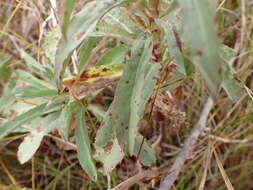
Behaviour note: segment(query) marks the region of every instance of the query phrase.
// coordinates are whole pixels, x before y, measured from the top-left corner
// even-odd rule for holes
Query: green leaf
[[[15,97],[24,98],[30,98],[43,97],[47,98],[52,97],[58,95],[58,92],[55,90],[48,89],[44,88],[39,88],[39,89],[32,86],[27,86],[25,87],[17,88],[15,93]]]
[[[89,103],[87,109],[88,107],[88,110],[92,112],[93,115],[100,121],[101,121],[105,118],[106,112],[101,108],[103,107],[100,107],[97,105]]]
[[[124,56],[126,53],[128,49],[126,46],[120,45],[121,46],[117,46],[109,50],[100,58],[96,64],[96,65],[101,66],[99,65],[116,64],[120,64],[123,60]]]
[[[39,147],[44,136],[51,131],[52,131],[54,124],[54,123],[56,119],[59,115],[59,113],[53,113],[42,119],[42,120],[40,124],[36,129],[31,129],[31,131],[29,135],[25,137],[23,141],[19,146],[17,156],[18,154],[18,159],[21,164],[23,164],[31,159]]]
[[[195,60],[196,66],[204,79],[207,86],[211,94],[216,97],[218,89],[222,79],[221,76],[221,62],[219,54],[219,45],[217,41],[216,32],[214,28],[215,1],[209,0],[178,0],[182,8],[183,19],[185,28],[185,32],[187,33],[189,42],[191,44],[192,50]]]
[[[115,38],[128,45],[132,45],[132,44],[136,38],[136,35],[132,34],[130,34],[121,28],[120,28],[116,25],[109,24],[105,22],[102,22],[98,24],[95,31],[90,34],[90,36],[97,37],[111,37]]]
[[[10,105],[14,102],[16,101],[12,98],[9,98],[13,96],[15,87],[16,85],[16,80],[12,79],[13,80],[8,81],[5,85],[3,92],[3,96],[0,99],[0,113],[6,109],[6,105],[8,107]]]
[[[123,158],[124,156],[124,154],[122,150],[116,137],[115,135],[114,138],[110,141],[103,147],[97,147],[96,149],[96,153],[95,158],[103,163],[104,169],[104,175],[108,175],[117,165]]]
[[[117,7],[111,11],[105,16],[104,20],[106,24],[112,25],[111,31],[115,30],[115,26],[120,31],[124,32],[124,34],[129,35],[129,34],[133,37],[137,37],[139,34],[140,30],[136,26],[133,20],[129,19],[123,19],[127,10],[127,8]]]
[[[96,151],[96,156],[103,164],[105,169],[105,173],[108,172],[120,162],[123,157],[123,154],[121,146],[127,148],[127,147],[132,148],[132,155],[134,150],[136,137],[138,134],[138,122],[143,117],[144,107],[155,86],[155,82],[154,77],[157,75],[160,65],[150,62],[151,55],[150,40],[139,39],[134,45],[131,51],[131,58],[125,65],[124,71],[116,90],[114,99],[103,121],[103,126],[98,130],[95,143]],[[107,158],[118,160],[116,161],[108,168],[106,164],[108,162]],[[104,152],[106,155],[102,156]]]
[[[0,138],[2,138],[4,137],[23,124],[35,118],[44,114],[52,112],[60,109],[60,104],[56,103],[54,103],[50,105],[44,104],[42,104],[33,108],[22,114],[18,116],[11,120],[4,123],[0,126]]]
[[[93,31],[97,23],[102,16],[108,11],[115,6],[123,2],[125,0],[104,0],[102,1],[93,1],[86,4],[84,8],[80,12],[73,16],[73,17],[70,22],[66,31],[66,37],[62,37],[60,41],[59,42],[57,51],[56,55],[55,68],[55,78],[58,88],[62,87],[61,86],[61,81],[64,71],[64,62],[73,50],[78,47],[83,40]]]
[[[149,146],[147,142],[142,135],[138,135],[136,139],[136,144],[134,150],[134,154],[137,155],[138,155],[138,154],[140,150],[140,159],[142,164],[146,166],[148,166],[154,163],[155,163],[156,159],[155,152],[153,148]],[[143,140],[143,145],[142,143]],[[142,144],[142,148],[141,146]],[[141,151],[140,149],[141,147]]]
[[[7,64],[11,58],[12,57],[6,57],[2,59],[0,59],[0,81],[1,79],[6,80],[8,80],[10,78],[11,74],[11,70],[8,66]]]
[[[72,13],[75,6],[76,0],[60,0],[62,1],[57,1],[60,3],[59,8],[60,6],[60,10],[58,12],[60,13],[59,18],[62,31],[64,37],[66,38],[67,32],[67,31],[69,24],[71,16]]]
[[[172,24],[167,23],[161,20],[157,19],[156,22],[164,31],[165,32],[165,36],[168,47],[168,51],[169,51],[171,57],[174,58],[174,62],[177,67],[177,70],[182,73],[182,74],[187,75],[185,59],[184,60],[183,52],[181,52],[178,42],[176,36],[176,32],[178,35],[178,33],[174,27],[174,25]]]
[[[241,96],[243,92],[243,86],[238,81],[234,79],[234,73],[232,69],[226,63],[222,65],[223,78],[222,85],[222,86],[226,92],[229,98],[234,102],[236,102]]]
[[[33,87],[40,88],[54,89],[54,86],[53,86],[49,83],[43,80],[37,78],[33,75],[28,72],[21,70],[16,70],[16,72],[15,73],[18,79],[23,81],[33,86]]]
[[[237,52],[233,49],[223,44],[220,49],[221,50],[220,52],[222,59],[226,62],[228,62],[237,55]]]
[[[222,69],[223,77],[222,86],[228,95],[229,98],[234,102],[236,102],[241,96],[243,92],[243,85],[238,82],[234,77],[234,74],[235,72],[232,67],[229,66],[228,63],[235,55],[236,57],[236,52],[232,49],[224,45],[223,45],[221,49],[221,56],[225,62],[225,63],[222,64]]]
[[[33,131],[33,132],[29,134],[29,135],[25,137],[23,141],[20,145],[18,149],[18,154],[17,152],[19,162],[22,164],[30,160],[35,153],[39,147],[44,136],[44,134],[43,132],[39,132]]]
[[[77,115],[77,126],[75,133],[77,148],[77,156],[80,163],[83,169],[85,170],[92,180],[96,181],[97,179],[97,174],[95,166],[91,156],[90,140],[89,139],[88,132],[85,125],[84,110],[84,108],[81,108]]]
[[[2,138],[9,134],[11,132],[16,128],[20,126],[31,119],[38,116],[42,114],[42,110],[45,108],[46,104],[42,104],[42,105],[37,106],[22,114],[16,117],[12,120],[8,121],[1,126],[0,127],[0,138]]]
[[[50,61],[51,64],[55,64],[55,59],[57,47],[57,45],[61,37],[61,32],[59,27],[54,27],[56,28],[52,28],[52,30],[46,33],[45,40],[42,47],[44,51],[45,55]]]
[[[78,54],[78,61],[77,65],[78,73],[82,73],[80,72],[83,71],[88,60],[91,54],[93,49],[97,44],[101,38],[98,38],[92,37],[88,39],[87,39],[79,49]]]
[[[68,141],[68,137],[69,127],[72,117],[76,110],[79,106],[79,102],[71,102],[73,103],[68,103],[63,109],[61,113],[60,117],[58,121],[58,130],[62,138],[66,141]]]
[[[45,75],[46,71],[42,65],[38,62],[31,56],[23,50],[21,49],[19,50],[21,58],[25,60],[25,62],[29,69],[42,77],[47,76]]]
[[[138,133],[138,124],[143,115],[145,106],[153,91],[156,84],[155,76],[157,75],[161,65],[150,62],[152,51],[150,47],[150,40],[144,41],[140,40],[137,45],[138,49],[133,48],[132,51],[133,56],[132,57],[128,64],[129,66],[129,70],[125,70],[125,72],[131,72],[132,77],[128,77],[127,80],[133,80],[129,83],[133,84],[132,88],[128,88],[122,89],[121,93],[123,93],[127,90],[132,90],[130,97],[130,107],[129,130],[128,138],[129,144],[129,151],[131,155],[133,154],[135,145],[135,140]],[[121,80],[125,82],[124,74]]]
[[[178,0],[172,0],[172,1],[168,7],[164,12],[162,15],[162,17],[167,16],[179,8],[179,5]]]

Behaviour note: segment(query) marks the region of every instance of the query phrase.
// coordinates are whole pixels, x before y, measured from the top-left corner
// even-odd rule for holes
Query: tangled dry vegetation
[[[148,144],[155,150],[156,162],[145,166],[144,162],[152,162],[153,156],[147,157],[139,150],[131,156],[127,154],[113,170],[105,176],[100,158],[96,158],[97,180],[91,180],[90,175],[85,172],[78,161],[75,130],[78,124],[80,115],[71,119],[66,142],[61,133],[55,129],[45,135],[36,153],[31,160],[21,165],[17,158],[17,153],[19,145],[28,134],[26,130],[13,130],[11,134],[0,139],[0,189],[6,190],[37,189],[70,190],[81,189],[85,190],[106,189],[169,189],[195,189],[216,190],[229,189],[248,190],[252,189],[253,163],[253,94],[251,90],[253,86],[253,0],[221,0],[217,2],[215,22],[219,41],[229,49],[227,63],[234,69],[232,84],[235,80],[242,86],[243,92],[235,101],[231,100],[224,89],[220,90],[217,97],[213,100],[209,94],[200,74],[188,68],[189,75],[179,75],[174,60],[166,54],[166,45],[159,43],[167,38],[160,39],[163,33],[154,19],[160,18],[159,14],[173,4],[168,0],[156,1],[139,0],[121,5],[124,14],[119,17],[119,21],[128,20],[140,31],[153,35],[150,57],[154,63],[163,63],[158,74],[154,78],[157,83],[154,91],[148,100],[142,117],[139,123],[139,131],[148,141],[140,138],[139,149]],[[54,19],[58,12],[52,8],[52,1],[20,0],[0,0],[0,133],[2,124],[36,105],[41,101],[39,95],[43,96],[45,102],[61,101],[66,105],[66,98],[61,96],[64,101],[55,98],[54,90],[45,95],[43,90],[37,91],[25,88],[30,79],[35,81],[35,85],[44,85],[43,80],[48,76],[39,76],[31,67],[35,66],[23,63],[29,59],[28,55],[39,61],[50,75],[48,63],[53,56],[52,51],[54,45],[49,42],[59,39],[58,32],[53,29],[59,21]],[[97,63],[102,65],[107,61],[112,62],[110,56],[117,53],[116,61],[130,59],[129,47],[138,36],[130,32],[121,31],[117,33],[120,28],[111,19],[108,26],[103,23],[98,27],[94,39],[87,41],[68,58],[71,63],[66,73],[70,76],[81,70],[85,61],[89,69]],[[109,76],[118,76],[111,80],[105,74],[101,85],[100,80],[81,104],[86,108],[85,113],[87,133],[91,142],[95,142],[106,111],[113,100],[115,93],[119,94],[116,85],[121,74],[113,69]],[[62,94],[70,94],[73,102],[85,97],[75,92],[83,83],[68,88],[68,84],[73,84],[71,80],[65,80],[66,88],[61,90]],[[74,13],[78,12],[91,1],[79,1],[75,5]],[[139,5],[144,1],[150,3],[150,11]],[[45,118],[59,107],[50,110],[40,116]],[[102,148],[110,150],[113,145],[109,143]],[[92,153],[99,143],[90,146]],[[180,41],[181,36],[174,30],[174,34]],[[99,77],[86,72],[86,81],[89,76]],[[40,125],[48,126],[46,118]],[[187,48],[183,47],[185,55],[189,56]],[[41,120],[34,120],[30,125],[35,125]],[[10,90],[18,87],[14,94]],[[24,95],[28,90],[32,95]],[[151,27],[146,23],[154,23]],[[23,70],[30,75],[25,76]],[[123,108],[129,106],[122,103]],[[152,151],[147,147],[145,151]],[[103,71],[108,71],[106,66]]]

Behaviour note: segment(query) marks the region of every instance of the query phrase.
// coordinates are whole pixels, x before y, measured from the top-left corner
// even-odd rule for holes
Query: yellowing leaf
[[[112,64],[114,65],[109,65],[97,67],[94,67],[90,68],[82,73],[80,77],[76,77],[69,79],[64,79],[63,84],[70,86],[68,87],[70,95],[70,101],[80,100],[81,99],[97,90],[101,88],[103,88],[116,81],[121,77],[123,70],[122,71],[122,66],[117,64]]]

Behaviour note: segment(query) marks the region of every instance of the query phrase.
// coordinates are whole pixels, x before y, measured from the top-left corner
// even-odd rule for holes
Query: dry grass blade
[[[129,188],[135,184],[146,178],[150,178],[148,179],[154,178],[164,173],[168,172],[168,169],[164,169],[162,166],[161,168],[150,170],[146,170],[142,171],[135,175],[131,177],[119,184],[115,187],[110,190],[125,190]]]
[[[206,155],[206,160],[204,166],[204,173],[201,180],[200,184],[198,188],[198,190],[204,190],[205,184],[207,177],[208,166],[209,167],[210,167],[211,159],[213,151],[213,150],[210,145],[209,145],[205,155]]]
[[[12,174],[10,172],[6,166],[2,159],[0,159],[0,164],[3,169],[7,175],[13,185],[18,185],[17,181],[16,180]]]
[[[215,156],[216,162],[218,166],[224,181],[226,185],[228,190],[234,190],[234,189],[224,169],[221,162],[215,149],[213,149],[213,150]]]
[[[20,0],[14,10],[4,26],[2,30],[2,32],[4,32],[6,31],[10,23],[15,16],[17,12],[21,7],[24,2],[24,0]],[[0,40],[2,36],[2,33],[0,35]]]

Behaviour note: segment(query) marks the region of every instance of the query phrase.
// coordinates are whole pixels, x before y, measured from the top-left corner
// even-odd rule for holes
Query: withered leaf
[[[121,77],[123,70],[121,65],[116,64],[112,64],[112,65],[101,66],[97,67],[92,67],[86,70],[78,77],[74,77],[69,79],[65,79],[63,82],[67,87],[69,92],[70,98],[70,102],[76,101],[81,99],[89,95],[97,90],[105,87],[117,81]]]

